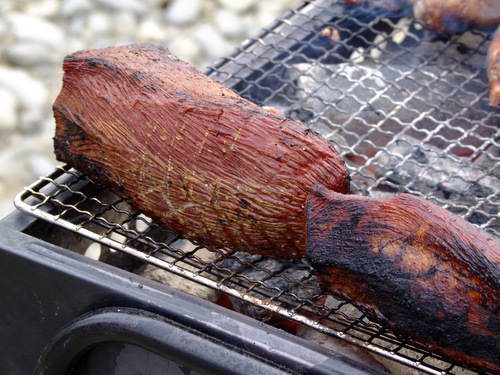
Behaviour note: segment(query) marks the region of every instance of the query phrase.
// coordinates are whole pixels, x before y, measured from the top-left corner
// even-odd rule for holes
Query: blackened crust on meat
[[[67,164],[73,166],[81,166],[79,170],[85,170],[87,175],[91,177],[110,190],[123,197],[127,198],[126,194],[119,181],[109,179],[107,175],[106,167],[104,163],[96,162],[95,158],[90,157],[83,153],[72,153],[71,148],[78,144],[84,145],[91,143],[96,150],[104,150],[100,145],[100,140],[93,137],[89,137],[76,122],[68,118],[54,107],[54,114],[57,123],[65,125],[61,127],[62,131],[57,134],[53,139],[54,143],[54,150],[57,160],[63,161]]]
[[[311,184],[320,183],[342,193],[348,192],[349,177],[344,164],[329,142],[303,125],[275,115],[246,100],[173,56],[164,48],[152,45],[133,45],[120,47],[78,52],[65,59],[62,91],[54,104],[56,127],[54,142],[56,157],[130,201],[141,211],[155,220],[206,246],[284,258],[305,258],[304,231],[304,202]]]
[[[307,200],[307,257],[325,289],[350,301],[374,319],[403,335],[445,356],[470,367],[485,368],[500,374],[500,265],[500,239],[476,227],[446,210],[420,198],[405,194],[392,198],[381,199],[338,194],[319,186],[313,186]]]

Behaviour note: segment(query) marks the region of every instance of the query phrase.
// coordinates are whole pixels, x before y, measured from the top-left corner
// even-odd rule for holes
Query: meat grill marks
[[[334,294],[350,301],[377,321],[387,325],[395,332],[403,335],[446,357],[460,362],[469,367],[486,369],[500,374],[500,243],[500,239],[478,228],[446,210],[423,199],[405,194],[391,198],[374,198],[338,194],[316,185],[307,198],[307,256],[323,287]]]
[[[349,178],[343,162],[328,141],[296,122],[277,116],[242,98],[173,56],[166,49],[151,45],[134,45],[79,52],[65,58],[63,87],[54,105],[56,122],[55,151],[58,158],[123,197],[127,198],[141,211],[155,220],[206,246],[284,258],[305,257],[303,205],[310,185],[319,182],[344,194],[348,191]]]

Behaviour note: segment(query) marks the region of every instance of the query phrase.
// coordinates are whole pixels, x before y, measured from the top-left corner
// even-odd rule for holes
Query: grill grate
[[[247,41],[229,56],[215,63],[206,73],[253,102],[283,110],[288,117],[301,121],[333,142],[349,168],[352,179],[352,193],[376,196],[391,196],[397,193],[406,192],[421,196],[446,208],[496,235],[500,235],[499,200],[500,172],[500,112],[488,107],[488,85],[485,67],[492,30],[475,30],[448,38],[438,37],[413,19],[410,10],[397,0],[388,8],[378,8],[370,3],[346,4],[341,1],[305,1],[285,14],[256,38]],[[157,225],[118,197],[66,166],[62,166],[25,189],[15,198],[16,207],[53,224],[61,226],[103,245],[111,251],[127,254],[154,267],[165,270],[234,298],[240,311],[265,321],[284,318],[427,373],[476,374],[411,344],[371,321],[351,305],[321,292],[309,266],[303,261],[282,261],[213,249],[189,243],[171,230]]]

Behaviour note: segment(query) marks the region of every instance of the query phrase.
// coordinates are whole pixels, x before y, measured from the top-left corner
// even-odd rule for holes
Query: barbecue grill
[[[214,249],[188,241],[170,229],[158,225],[118,197],[64,164],[20,192],[14,201],[19,210],[0,222],[3,275],[8,282],[3,282],[2,335],[13,342],[2,342],[1,360],[12,372],[36,370],[40,373],[62,373],[70,367],[77,373],[97,372],[97,366],[113,366],[129,373],[150,363],[178,374],[188,368],[201,373],[301,372],[306,373],[378,373],[377,363],[396,374],[411,370],[431,374],[480,374],[444,359],[377,324],[347,302],[322,292],[308,264],[302,260],[285,261]],[[302,1],[260,33],[208,68],[205,73],[257,104],[273,108],[319,132],[333,143],[351,172],[351,193],[382,197],[404,192],[422,196],[496,235],[500,235],[500,112],[488,107],[488,83],[485,66],[493,29],[477,29],[449,37],[438,36],[413,19],[411,8],[396,0],[380,7],[368,1],[352,4],[339,0]],[[177,286],[182,291],[161,285],[158,281]],[[209,352],[195,349],[202,344]],[[20,354],[19,347],[30,346]],[[144,364],[137,367],[136,357]]]

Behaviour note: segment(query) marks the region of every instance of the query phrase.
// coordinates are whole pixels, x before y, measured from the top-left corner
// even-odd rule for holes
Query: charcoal
[[[500,184],[500,175],[490,174],[487,167],[491,160],[486,156],[476,159],[473,163],[468,159],[458,158],[435,147],[423,144],[416,139],[406,136],[391,143],[384,151],[379,153],[376,164],[380,166],[376,169],[375,176],[381,185],[388,183],[400,186],[402,192],[408,192],[417,191],[425,196],[433,197],[444,205],[451,205],[455,207],[477,207],[481,212],[472,209],[469,213],[452,208],[457,214],[467,214],[466,220],[481,225],[495,217],[500,210],[500,204],[496,201],[487,199],[496,193]],[[385,196],[377,188],[372,191],[375,196]]]
[[[313,275],[311,270],[305,259],[287,261],[271,258],[264,258],[246,253],[240,252],[230,255],[217,265],[230,273],[237,271],[238,275],[227,280],[233,288],[243,291],[264,301],[272,301],[274,305],[289,308],[304,302],[312,301],[321,293],[317,279]],[[235,310],[245,314],[261,321],[270,322],[276,321],[277,317],[257,304],[245,302],[236,298],[231,298],[232,306]],[[282,295],[279,299],[275,299],[278,294]],[[287,297],[291,300],[287,304]]]

